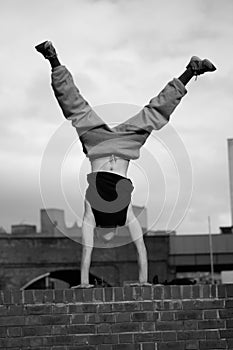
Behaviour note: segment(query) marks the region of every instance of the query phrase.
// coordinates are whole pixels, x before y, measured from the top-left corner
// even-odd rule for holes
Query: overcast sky
[[[85,190],[85,176],[89,169],[74,130],[63,117],[51,90],[49,64],[34,49],[35,45],[45,40],[51,40],[56,47],[61,60],[72,72],[76,82],[85,98],[94,106],[105,105],[97,108],[103,118],[110,123],[122,122],[129,115],[145,104],[171,79],[181,74],[192,55],[211,59],[218,69],[215,73],[209,73],[194,80],[187,86],[188,92],[172,116],[169,125],[159,132],[154,131],[141,154],[140,160],[132,162],[129,174],[135,185],[133,201],[137,205],[146,205],[150,224],[155,229],[176,229],[178,233],[206,233],[208,229],[207,216],[211,216],[212,232],[219,233],[219,226],[231,225],[227,147],[227,138],[233,138],[233,50],[232,46],[233,30],[233,2],[229,0],[172,0],[97,1],[65,0],[0,0],[0,59],[1,63],[0,104],[1,125],[0,130],[1,187],[0,192],[0,223],[9,233],[11,224],[24,223],[39,225],[39,209],[45,207],[65,209],[67,225],[71,225],[76,220],[80,222],[82,214],[82,197]],[[114,102],[120,106],[111,116]],[[41,170],[41,184],[38,178]]]

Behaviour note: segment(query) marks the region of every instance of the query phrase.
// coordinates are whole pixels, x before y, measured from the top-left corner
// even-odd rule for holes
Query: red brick
[[[125,301],[131,301],[135,300],[133,294],[133,287],[129,286],[127,286],[123,288],[124,298]]]
[[[148,321],[152,321],[154,320],[153,313],[151,312],[134,312],[133,314],[132,312],[131,319],[133,321],[143,322]]]
[[[85,335],[75,335],[73,336],[74,344],[81,345],[88,345],[88,342],[89,336]],[[77,347],[73,348],[76,350],[77,350]]]
[[[83,311],[82,304],[77,304],[75,305],[68,305],[68,312],[71,313],[82,313]]]
[[[227,329],[232,328],[233,328],[233,319],[227,319],[226,322],[226,327]]]
[[[208,330],[210,331],[205,331],[206,337],[206,339],[220,339],[220,337],[219,330]]]
[[[78,346],[78,348],[74,346],[70,346],[66,347],[66,350],[96,350],[96,346],[94,344],[93,346],[87,345],[80,345],[82,346]],[[100,344],[99,346],[101,346]],[[50,350],[49,348],[48,350]]]
[[[6,316],[7,314],[8,307],[5,305],[0,305],[0,316]]]
[[[210,288],[211,298],[216,298],[217,296],[217,285],[211,285]]]
[[[44,297],[44,303],[52,303],[54,299],[54,290],[45,290],[43,291]]]
[[[101,344],[103,345],[98,345],[98,350],[112,350],[112,345],[106,344]],[[77,350],[76,348],[75,350]]]
[[[114,323],[115,321],[115,314],[109,313],[101,313],[96,315],[97,317],[98,322],[101,323]]]
[[[93,302],[94,296],[94,289],[90,288],[91,289],[83,289],[83,301],[86,302],[84,303]]]
[[[184,301],[183,302],[183,309],[186,310],[201,310],[212,309],[216,309],[223,308],[224,306],[224,301],[222,300],[186,300]]]
[[[200,348],[201,350],[208,349],[212,349],[210,350],[217,349],[226,349],[227,344],[225,340],[212,340],[214,341],[208,340],[204,340],[206,341],[201,341],[199,342]]]
[[[201,320],[202,318],[202,312],[198,311],[193,311],[189,310],[191,311],[185,310],[187,311],[177,311],[175,314],[176,321],[177,320]]]
[[[142,322],[141,326],[141,330],[144,332],[154,332],[155,330],[155,322]]]
[[[12,295],[12,301],[14,305],[18,304],[22,304],[23,302],[23,292],[19,290],[13,290],[11,291]]]
[[[95,334],[95,326],[93,325],[69,325],[71,326],[67,326],[68,333],[71,334],[84,334],[88,333],[91,334]]]
[[[219,309],[224,307],[224,301],[222,300],[208,300],[206,301],[200,302],[197,304],[201,304],[200,309],[201,307],[202,306],[203,309]]]
[[[109,304],[99,304],[97,307],[97,312],[100,313],[105,313],[112,312],[114,304],[107,303]]]
[[[182,298],[185,299],[191,299],[192,297],[192,285],[183,285],[182,287],[181,285],[182,294]]]
[[[119,343],[133,343],[133,334],[127,333],[125,334],[119,334]]]
[[[182,330],[184,331],[178,331],[177,334],[177,340],[192,340],[205,339],[205,332],[203,331],[186,331]]]
[[[192,340],[188,341],[185,341],[185,350],[199,350],[199,342],[197,341]]]
[[[20,337],[15,337],[13,338],[6,338],[6,347],[8,348],[12,348],[16,347],[18,348],[22,346],[23,344],[23,339]]]
[[[152,287],[153,293],[153,299],[158,300],[160,300],[164,298],[164,286],[154,286]]]
[[[171,298],[174,299],[180,299],[181,297],[181,288],[179,286],[173,285],[171,287]]]
[[[152,300],[152,287],[150,286],[143,286],[142,289],[142,299],[145,300]]]
[[[220,320],[205,320],[207,321],[203,320],[205,321],[198,321],[198,328],[201,329],[215,329],[224,328],[224,321]]]
[[[126,323],[120,323],[112,324],[111,329],[112,329],[112,333],[117,333],[134,332],[138,332],[139,330],[139,323],[134,322],[130,322]]]
[[[165,309],[164,304],[165,303],[162,301],[154,301],[154,310],[159,310],[157,311],[164,310]],[[168,302],[164,302],[167,303],[170,304]]]
[[[131,302],[127,303],[127,301],[124,305],[125,311],[139,311],[140,309],[140,303],[138,302],[133,302],[129,303]]]
[[[94,291],[93,295],[94,294],[93,298],[95,298],[92,300],[97,301],[104,301],[104,289],[102,288],[94,288],[93,293]]]
[[[218,317],[218,311],[216,310],[207,310],[205,311],[204,312],[204,319],[217,319]]]
[[[50,305],[29,305],[25,307],[25,314],[28,315],[36,315],[47,314],[51,314],[52,312],[52,306]]]
[[[0,327],[0,338],[3,337],[5,337],[7,334],[7,328],[5,327]]]
[[[182,328],[183,324],[183,322],[181,321],[157,321],[156,324],[156,330],[163,331],[174,330],[178,330]]]
[[[67,326],[65,325],[53,325],[52,327],[51,334],[54,335],[66,335],[68,333],[67,328]]]
[[[45,325],[50,325],[65,324],[63,325],[69,324],[70,318],[70,316],[68,315],[43,315],[38,317],[40,317],[40,324]]]
[[[138,286],[134,286],[133,289],[133,299],[135,300],[139,300],[137,301],[143,300],[142,291],[142,287]]]
[[[119,322],[129,322],[131,319],[131,313],[129,312],[124,312],[120,313],[117,313],[116,316],[116,320],[117,324]]]
[[[149,332],[147,333],[139,333],[134,335],[134,340],[136,343],[151,342],[156,342],[161,340],[161,332]]]
[[[123,303],[113,303],[112,306],[112,310],[115,312],[120,312],[125,310],[125,304]],[[101,306],[100,304],[99,306]]]
[[[22,338],[23,346],[25,347],[29,347],[30,350],[31,348],[32,347],[39,347],[44,345],[43,342],[44,344],[43,340],[46,338],[42,337],[35,336],[33,337],[26,337]]]
[[[25,322],[24,316],[8,316],[4,317],[0,317],[0,326],[19,326],[24,325],[24,320]]]
[[[35,336],[50,335],[51,333],[52,326],[37,326],[33,327],[22,327],[22,335],[25,336]]]
[[[174,331],[164,331],[166,332],[162,332],[162,341],[175,341],[176,339],[176,334],[178,334]]]
[[[82,305],[82,309],[84,313],[96,313],[97,311],[97,304],[87,303],[85,303]]]
[[[101,325],[97,325],[97,333],[111,333],[111,325],[109,324],[99,324]]]
[[[85,314],[85,323],[88,324],[93,324],[98,323],[98,314]]]
[[[58,345],[73,345],[74,343],[74,337],[71,335],[55,335],[45,338],[44,341],[45,345],[51,346]]]
[[[52,313],[55,314],[67,314],[68,309],[67,305],[63,304],[56,304],[52,306]]]
[[[169,285],[167,285],[163,287],[164,289],[164,299],[171,299],[171,286]]]
[[[42,304],[44,300],[44,294],[43,292],[45,291],[41,290],[33,290],[33,294],[34,300],[35,303]]]
[[[228,298],[233,297],[233,284],[227,284],[226,287],[226,295]]]
[[[227,349],[232,350],[233,348],[233,339],[227,339],[227,343],[228,347]]]
[[[156,344],[158,345],[157,349],[160,350],[185,350],[185,344],[184,342],[180,342],[176,341],[177,342],[166,342]]]
[[[223,319],[228,318],[232,318],[233,316],[233,308],[231,309],[219,310],[219,314],[220,318],[225,318]]]
[[[0,338],[0,349],[4,349],[5,350],[6,344],[6,338]]]
[[[24,310],[23,305],[9,305],[7,311],[7,315],[9,315],[20,316],[24,314]]]
[[[136,344],[115,344],[117,345],[113,345],[112,349],[115,350],[139,350],[139,346]]]
[[[58,290],[54,290],[54,302],[57,303],[63,303],[64,301],[64,290],[62,290],[56,289]]]
[[[4,304],[8,305],[13,303],[11,291],[9,290],[2,290],[3,301],[3,305]]]
[[[71,315],[71,323],[74,324],[85,324],[85,314],[83,313],[81,314],[75,314]]]
[[[118,335],[116,334],[103,334],[103,343],[106,344],[117,344],[118,342]]]
[[[122,301],[124,300],[124,296],[123,289],[122,287],[114,287],[113,290],[114,297],[114,301]]]
[[[113,295],[113,291],[114,289],[110,287],[107,287],[103,289],[104,293],[104,301],[107,302],[112,302],[114,300]]]
[[[232,308],[233,310],[233,299],[228,299],[230,300],[226,300],[225,303],[225,307],[228,308]]]
[[[3,292],[4,291],[0,290],[0,305],[2,305],[4,303],[3,298]]]
[[[23,293],[23,303],[26,304],[32,304],[34,303],[33,290],[24,290]]]
[[[218,298],[226,298],[226,290],[225,285],[219,285],[217,286],[218,294]]]
[[[177,300],[172,300],[170,301],[164,301],[163,305],[164,303],[164,305],[163,309],[169,311],[174,310],[178,310],[182,309],[182,305],[181,301]]]
[[[66,289],[64,292],[64,299],[65,303],[70,303],[74,302],[74,289]]]
[[[220,329],[219,333],[220,331],[220,337],[223,338],[233,338],[233,330],[224,330]]]
[[[192,288],[192,294],[194,299],[199,299],[200,297],[200,289],[199,285],[193,285]]]
[[[170,321],[174,320],[175,314],[174,316],[174,312],[168,311],[162,311],[160,314],[160,320],[163,321]]]
[[[153,301],[147,301],[143,302],[140,302],[140,310],[143,311],[153,311],[154,309],[154,305]]]
[[[84,300],[83,289],[73,289],[74,297],[74,301],[76,302],[81,302],[79,303],[84,302],[85,302]]]
[[[21,328],[19,327],[9,327],[7,330],[8,336],[11,337],[20,337],[21,335]]]
[[[198,328],[198,321],[196,320],[185,320],[184,323],[184,329],[187,330],[197,330]]]
[[[101,344],[103,343],[103,339],[104,339],[103,335],[99,334],[95,335],[90,335],[89,338],[89,342],[87,342],[91,345],[96,345]]]
[[[201,287],[201,293],[200,291],[201,297],[206,298],[210,298],[211,296],[211,285],[203,285],[199,286]]]
[[[156,348],[155,347],[155,343],[145,343],[143,344],[142,345],[142,350],[155,350]]]

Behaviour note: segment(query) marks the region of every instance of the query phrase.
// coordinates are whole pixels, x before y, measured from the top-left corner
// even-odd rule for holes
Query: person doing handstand
[[[52,87],[58,102],[66,119],[71,121],[77,132],[85,154],[89,158],[91,165],[91,173],[87,175],[88,186],[85,197],[84,210],[82,225],[82,237],[81,284],[73,288],[89,288],[94,286],[89,283],[89,273],[94,242],[94,228],[98,227],[111,229],[126,225],[135,244],[137,250],[139,271],[139,285],[148,285],[148,268],[147,253],[143,238],[143,234],[140,224],[134,214],[131,202],[131,195],[134,187],[131,181],[127,176],[127,172],[130,160],[138,159],[140,150],[148,137],[153,130],[158,130],[168,123],[170,116],[187,91],[185,86],[195,76],[216,70],[215,66],[208,60],[193,56],[190,60],[185,70],[181,76],[170,81],[157,96],[152,98],[137,114],[117,126],[110,128],[96,113],[82,96],[75,85],[71,74],[65,66],[60,63],[55,49],[51,41],[46,41],[34,47],[50,62],[52,70]]]

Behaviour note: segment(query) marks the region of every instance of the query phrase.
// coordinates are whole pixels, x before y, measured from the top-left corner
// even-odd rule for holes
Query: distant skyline
[[[233,137],[233,50],[232,46],[233,28],[233,2],[229,0],[160,1],[154,0],[97,0],[52,0],[48,1],[2,0],[0,4],[0,28],[2,35],[0,39],[1,82],[0,89],[0,141],[1,179],[0,224],[10,233],[10,226],[18,223],[35,224],[39,229],[39,210],[45,206],[66,210],[66,225],[72,225],[74,221],[80,222],[83,209],[82,197],[85,192],[86,174],[90,169],[71,125],[63,117],[50,86],[50,69],[48,63],[33,47],[44,40],[51,40],[57,49],[61,60],[71,71],[84,97],[103,114],[103,118],[109,123],[122,122],[134,110],[143,106],[164,87],[169,80],[181,74],[192,55],[212,59],[218,70],[192,80],[187,87],[188,92],[171,118],[170,124],[158,132],[154,131],[141,153],[141,159],[132,163],[129,174],[135,185],[133,197],[134,205],[147,205],[149,224],[153,230],[174,229],[179,233],[208,233],[208,216],[210,216],[213,233],[219,232],[219,226],[231,226],[227,139]],[[113,104],[118,104],[113,115],[109,111]],[[169,220],[175,207],[175,217]],[[180,194],[180,200],[176,207],[176,200]],[[42,182],[38,182],[41,170]],[[44,197],[45,204],[41,197],[41,190]]]

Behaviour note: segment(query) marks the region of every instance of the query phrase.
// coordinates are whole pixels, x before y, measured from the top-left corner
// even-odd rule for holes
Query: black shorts
[[[129,179],[117,174],[109,172],[104,172],[94,172],[87,175],[87,180],[89,185],[86,192],[86,200],[90,203],[95,219],[96,223],[96,227],[110,227],[114,228],[118,226],[124,226],[126,222],[128,206],[129,206],[131,199],[131,194],[134,188],[130,179]]]

